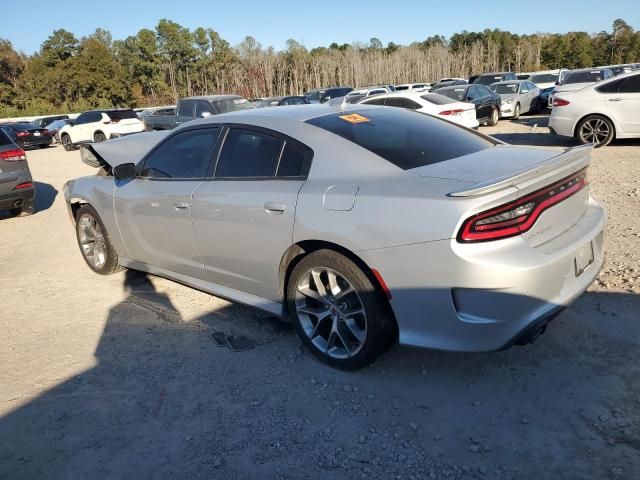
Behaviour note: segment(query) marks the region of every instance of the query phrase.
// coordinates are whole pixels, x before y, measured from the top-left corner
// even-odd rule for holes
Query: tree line
[[[9,41],[0,38],[0,116],[38,115],[66,111],[82,111],[94,108],[148,106],[173,103],[183,96],[220,93],[235,93],[249,98],[301,93],[305,90],[334,85],[362,86],[376,84],[435,81],[442,77],[467,77],[472,74],[490,71],[532,71],[555,68],[573,68],[640,62],[640,34],[622,19],[614,20],[611,32],[517,35],[497,29],[478,32],[463,31],[448,38],[437,35],[409,45],[400,45],[390,42],[385,46],[375,37],[367,43],[334,44],[309,50],[293,39],[288,40],[283,51],[263,47],[255,38],[248,36],[238,45],[232,46],[213,29],[200,27],[193,30],[163,18],[154,29],[143,29],[123,40],[114,40],[109,32],[99,28],[91,35],[79,39],[72,33],[63,29],[55,30],[42,44],[38,52],[32,55],[17,52]]]

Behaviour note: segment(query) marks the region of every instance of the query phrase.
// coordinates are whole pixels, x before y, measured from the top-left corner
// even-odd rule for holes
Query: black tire
[[[514,105],[514,112],[512,118],[513,120],[517,120],[520,116],[520,112],[521,108],[519,103],[516,103],[515,107]]]
[[[494,106],[492,109],[492,113],[490,117],[487,122],[488,127],[489,126],[495,126],[499,123],[500,113],[499,108]]]
[[[118,264],[118,256],[112,245],[107,231],[98,214],[92,206],[85,204],[80,207],[76,214],[76,236],[81,253],[83,258],[89,267],[96,273],[103,275],[109,275],[124,269]],[[100,228],[102,237],[101,244],[103,248],[105,260],[103,264],[96,266],[88,257],[83,248],[81,240],[82,232],[81,219],[88,216],[96,221]]]
[[[34,199],[25,201],[21,207],[12,209],[9,210],[11,216],[16,217],[23,217],[32,215],[34,212]]]
[[[594,143],[596,148],[608,145],[615,137],[615,128],[612,122],[606,117],[599,115],[590,115],[581,120],[576,129],[576,137],[581,144],[585,144]]]
[[[288,310],[299,336],[306,347],[321,361],[331,366],[347,370],[355,370],[371,364],[395,342],[397,335],[389,304],[370,279],[352,260],[333,250],[323,249],[311,253],[302,259],[293,269],[286,287]],[[348,301],[347,298],[355,299],[363,309],[364,313],[359,320],[365,327],[364,340],[357,342],[357,351],[347,358],[337,358],[323,350],[315,343],[322,335],[317,335],[312,339],[308,333],[310,316],[308,314],[305,328],[297,310],[301,304],[310,300],[297,291],[299,283],[305,281],[312,269],[317,270],[328,269],[338,274],[352,286],[354,291],[345,295],[340,299],[331,297],[331,306],[336,312],[328,314],[332,323],[330,330],[335,329],[340,321],[331,315],[341,316],[340,312]],[[315,333],[321,321],[320,317],[316,317],[317,322],[313,328]],[[331,334],[329,334],[327,344],[331,343]],[[341,340],[346,352],[346,344]],[[333,337],[342,339],[342,335]],[[355,322],[354,317],[350,321]]]
[[[67,134],[63,134],[61,137],[61,142],[65,150],[66,151],[70,151],[75,150],[75,148],[71,142],[70,136]]]
[[[96,143],[100,143],[105,141],[106,139],[106,137],[104,133],[102,132],[96,132],[94,135],[94,142]]]

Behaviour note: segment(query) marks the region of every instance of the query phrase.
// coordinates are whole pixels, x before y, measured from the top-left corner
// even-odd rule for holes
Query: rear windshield
[[[125,119],[138,119],[137,114],[132,110],[116,110],[112,111],[107,111],[105,112],[109,117],[112,121],[117,121]]]
[[[596,70],[592,71],[572,72],[568,73],[564,79],[561,83],[563,84],[586,83],[594,83],[603,79],[604,79],[604,72]]]
[[[244,98],[238,97],[239,98],[234,98],[215,101],[215,103],[220,113],[224,113],[236,111],[241,110],[245,110],[254,108],[253,104]]]
[[[360,111],[355,110],[322,116],[307,120],[308,123],[340,136],[380,156],[401,169],[406,170],[437,163],[483,150],[491,147],[495,144],[483,137],[443,120],[400,108],[373,108]]]
[[[472,83],[487,85],[503,80],[503,75],[489,75],[485,76],[480,76]]]
[[[439,93],[444,96],[451,98],[457,101],[464,101],[466,92],[466,88],[462,87],[460,88],[450,88],[442,90],[439,90]]]
[[[436,105],[443,105],[452,103],[456,103],[456,101],[444,95],[436,93],[429,93],[421,96],[422,99]]]

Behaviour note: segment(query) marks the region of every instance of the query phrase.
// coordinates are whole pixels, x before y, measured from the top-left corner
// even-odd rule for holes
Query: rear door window
[[[266,133],[238,128],[231,128],[226,136],[217,164],[215,174],[215,178],[237,178],[270,177],[275,176],[283,145],[283,139]]]
[[[388,97],[390,98],[386,98],[385,105],[388,106],[398,107],[402,108],[406,108],[406,104],[407,104],[405,99],[400,97]]]
[[[640,93],[640,74],[635,76],[627,77],[624,82],[621,86],[619,90],[620,93]]]
[[[292,142],[294,141],[287,140],[278,165],[276,176],[279,177],[285,177],[306,178],[310,169],[313,153],[311,149],[305,146]]]
[[[359,113],[355,110],[322,116],[307,120],[308,123],[333,133],[362,147],[383,158],[398,167],[405,170],[441,162],[453,158],[469,154],[492,147],[496,144],[483,137],[442,120],[403,109],[367,109]]]
[[[119,121],[125,119],[138,119],[136,113],[132,110],[115,110],[105,112],[112,121]]]

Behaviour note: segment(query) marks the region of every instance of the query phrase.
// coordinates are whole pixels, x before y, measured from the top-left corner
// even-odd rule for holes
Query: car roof
[[[558,74],[562,71],[564,71],[568,70],[563,68],[561,69],[544,70],[532,72],[531,76],[535,75],[542,74]]]
[[[186,97],[180,100],[201,100],[212,101],[223,100],[244,98],[238,95],[230,95],[228,94],[224,95],[220,94],[218,95],[214,95],[196,96]]]
[[[506,80],[495,82],[491,85],[506,84],[512,84],[516,83],[518,84],[526,82],[532,83],[527,79],[523,79],[525,80],[520,79],[516,79],[514,80]]]
[[[216,123],[237,123],[250,122],[254,119],[265,120],[269,119],[296,122],[304,122],[310,119],[345,111],[372,109],[377,108],[374,106],[348,104],[343,109],[342,104],[332,105],[326,104],[311,104],[291,106],[285,106],[275,109],[269,109],[267,108],[236,111],[209,117],[184,124],[186,126],[201,124]]]
[[[485,73],[478,75],[479,77],[486,76],[497,75],[501,75],[510,74],[514,72],[506,71],[502,71],[504,72],[493,72]]]

